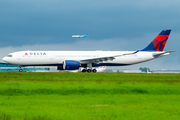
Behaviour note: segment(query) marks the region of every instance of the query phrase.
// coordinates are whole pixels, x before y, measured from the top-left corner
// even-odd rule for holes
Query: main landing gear
[[[91,72],[96,73],[98,71],[95,69],[83,69],[82,72],[86,72],[91,73]]]
[[[97,71],[96,69],[92,69],[92,63],[89,63],[87,64],[87,68],[85,68],[82,70],[82,72],[88,72],[88,73],[91,73],[91,72],[96,73]],[[88,69],[87,69],[88,68]]]

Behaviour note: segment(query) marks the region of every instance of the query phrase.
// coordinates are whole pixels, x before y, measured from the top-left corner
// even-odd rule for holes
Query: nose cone
[[[7,57],[4,57],[2,60],[5,62],[7,62]]]

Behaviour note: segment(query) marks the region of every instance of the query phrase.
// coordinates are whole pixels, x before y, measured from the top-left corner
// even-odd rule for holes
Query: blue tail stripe
[[[172,30],[164,30],[158,35],[169,35],[171,31]]]
[[[147,47],[141,50],[142,51],[156,51],[156,50],[152,42],[147,46]]]

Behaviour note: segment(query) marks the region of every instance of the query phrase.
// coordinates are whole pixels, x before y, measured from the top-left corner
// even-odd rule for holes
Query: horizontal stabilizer
[[[169,55],[169,53],[174,52],[176,51],[166,51],[168,52],[158,53],[154,53],[153,56],[155,58],[161,57],[167,55]]]

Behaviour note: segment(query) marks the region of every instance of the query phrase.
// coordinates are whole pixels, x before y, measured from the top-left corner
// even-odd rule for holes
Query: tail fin
[[[164,48],[166,44],[168,38],[171,31],[172,30],[162,30],[162,31],[149,45],[145,48],[140,51],[163,51]]]
[[[87,37],[87,35],[86,33],[83,37],[83,38],[86,37]]]

